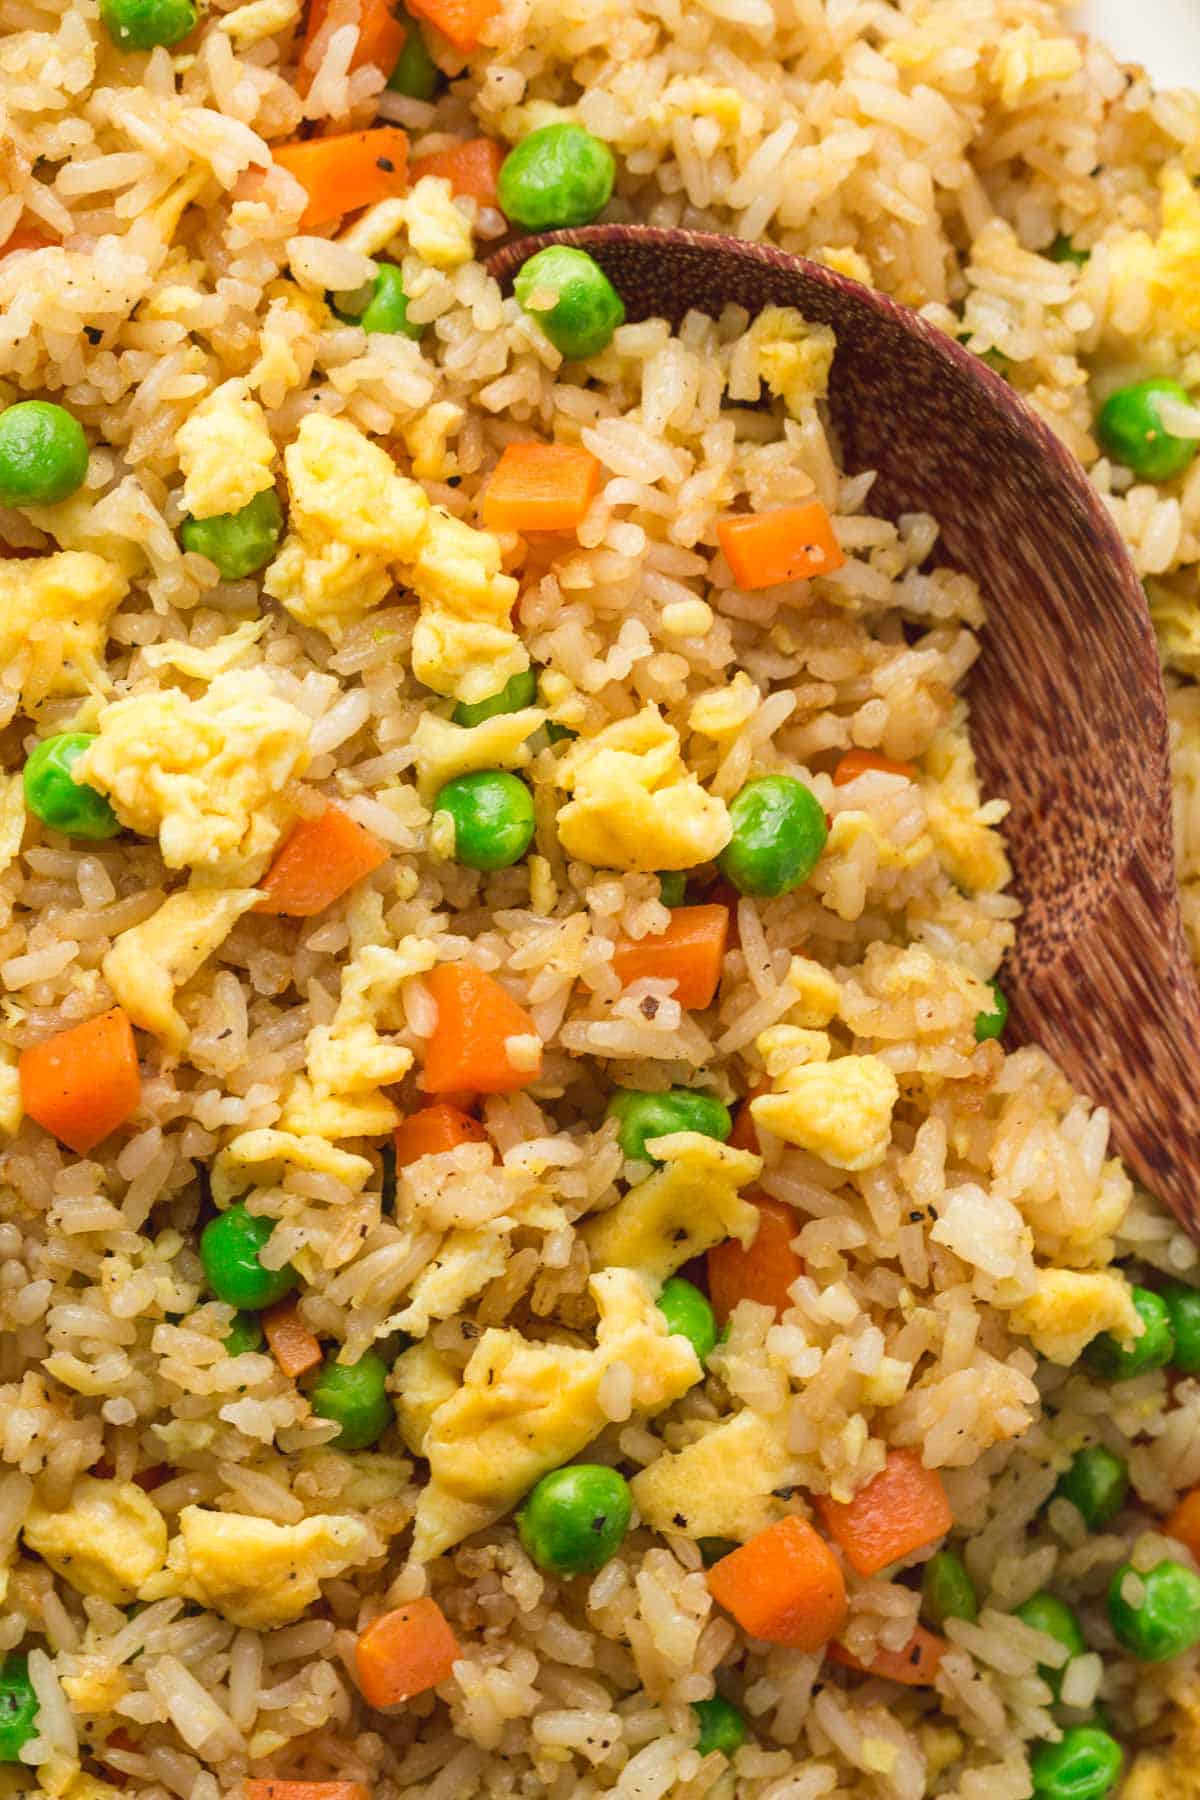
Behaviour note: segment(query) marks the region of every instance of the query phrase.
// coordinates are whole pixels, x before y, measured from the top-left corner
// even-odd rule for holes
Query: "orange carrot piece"
[[[388,852],[371,833],[332,803],[316,818],[301,821],[288,836],[260,884],[263,896],[253,907],[254,912],[306,918],[320,913],[388,859]]]
[[[887,1679],[903,1685],[917,1687],[933,1685],[942,1658],[949,1646],[945,1640],[918,1624],[905,1647],[898,1652],[880,1648],[869,1663],[864,1663],[837,1641],[828,1646],[827,1655],[830,1660],[865,1674]]]
[[[614,947],[613,967],[624,988],[642,977],[675,981],[675,997],[686,1009],[703,1009],[712,1003],[720,979],[729,925],[729,911],[725,906],[709,904],[674,908],[667,930],[638,940],[619,938]]]
[[[506,1040],[513,1036],[537,1035],[532,1018],[492,976],[464,964],[441,964],[424,979],[438,1007],[438,1022],[426,1046],[423,1080],[424,1091],[439,1095],[464,1089],[479,1094],[509,1092],[534,1082],[541,1073],[540,1053],[535,1068],[517,1068],[507,1059]]]
[[[847,1608],[844,1576],[835,1555],[811,1524],[793,1515],[766,1528],[708,1569],[707,1582],[714,1597],[750,1636],[807,1651],[820,1649],[842,1628]]]
[[[118,1007],[22,1051],[18,1064],[23,1110],[76,1154],[85,1155],[131,1117],[140,1102],[141,1084],[135,1042],[129,1017]]]
[[[361,131],[291,142],[273,147],[274,161],[297,179],[307,192],[308,203],[298,223],[305,229],[329,223],[347,213],[406,192],[408,139],[402,128],[381,126]]]
[[[278,1304],[262,1314],[261,1322],[269,1348],[283,1374],[293,1380],[322,1362],[322,1352],[318,1339],[300,1318],[296,1302],[289,1300]]]
[[[925,1468],[918,1455],[910,1449],[889,1450],[884,1469],[847,1503],[836,1502],[826,1495],[814,1501],[829,1531],[857,1573],[871,1576],[915,1551],[939,1540],[952,1526],[953,1518],[940,1473]]]
[[[845,558],[837,543],[829,513],[820,502],[812,501],[759,514],[736,515],[717,521],[718,540],[738,586],[746,591],[829,573],[844,565]]]
[[[312,1781],[277,1779],[247,1779],[244,1784],[245,1800],[369,1800],[369,1790],[365,1784],[351,1781]]]
[[[500,169],[506,154],[505,148],[495,140],[482,137],[463,141],[415,160],[411,165],[410,176],[414,185],[422,176],[431,175],[448,179],[455,194],[476,199],[481,205],[498,207],[497,185]]]
[[[576,530],[586,515],[599,483],[601,463],[588,450],[572,445],[523,442],[507,445],[485,489],[482,508],[483,523],[490,530],[498,532],[566,532]]]
[[[1177,1539],[1187,1547],[1194,1557],[1200,1557],[1200,1486],[1183,1495],[1165,1522],[1164,1529],[1167,1534]]]
[[[734,1148],[758,1154],[760,1150],[760,1142],[751,1109],[751,1102],[762,1095],[772,1091],[772,1085],[768,1080],[758,1084],[747,1093],[738,1107],[728,1142]]]
[[[366,65],[374,65],[390,76],[403,50],[407,35],[406,26],[397,12],[396,0],[359,0],[358,41],[349,66],[351,72]],[[297,87],[305,95],[316,73],[320,55],[324,53],[324,43],[318,51],[318,39],[328,15],[331,0],[309,0],[304,39],[299,61]]]
[[[19,251],[39,249],[56,245],[60,241],[38,226],[18,225],[0,248],[0,258]]]
[[[745,1196],[759,1213],[758,1230],[748,1249],[731,1237],[707,1253],[707,1275],[710,1301],[717,1321],[723,1325],[738,1302],[746,1298],[781,1312],[791,1304],[788,1288],[804,1271],[804,1262],[790,1244],[800,1227],[790,1206],[752,1190]]]
[[[873,750],[854,748],[844,754],[835,768],[832,779],[835,786],[847,785],[863,773],[870,771],[882,772],[902,776],[909,780],[914,780],[917,772],[914,764],[891,759]]]
[[[469,52],[479,46],[482,31],[498,10],[499,0],[409,0],[409,11],[431,23],[459,50]]]
[[[482,1124],[455,1106],[443,1101],[421,1109],[402,1120],[394,1133],[397,1167],[407,1167],[424,1156],[446,1152],[465,1143],[486,1143],[486,1133]]]
[[[423,1596],[377,1618],[359,1634],[355,1651],[356,1672],[363,1697],[372,1707],[387,1707],[400,1703],[448,1679],[460,1652],[456,1638],[439,1605],[431,1598]]]

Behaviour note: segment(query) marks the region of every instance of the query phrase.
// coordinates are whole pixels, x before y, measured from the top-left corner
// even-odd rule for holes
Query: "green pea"
[[[327,1358],[308,1393],[313,1413],[337,1423],[341,1429],[333,1442],[339,1450],[357,1450],[367,1448],[378,1440],[392,1421],[393,1411],[387,1392],[388,1366],[376,1352],[368,1350],[351,1366]]]
[[[510,867],[524,856],[534,838],[535,818],[533,799],[528,787],[512,773],[500,770],[483,770],[456,777],[442,787],[435,799],[433,811],[448,813],[454,825],[456,861],[467,867],[485,872]]]
[[[528,1555],[542,1569],[565,1578],[597,1571],[617,1553],[627,1530],[633,1508],[628,1484],[618,1472],[604,1465],[574,1464],[550,1472],[535,1485],[517,1516],[519,1535]]]
[[[698,1720],[700,1729],[696,1747],[702,1757],[718,1751],[728,1758],[732,1757],[745,1740],[747,1727],[740,1711],[719,1694],[710,1699],[691,1703]]]
[[[1005,1029],[1008,1017],[1008,1004],[1006,996],[998,983],[993,981],[989,984],[993,997],[993,1006],[989,1009],[981,1010],[976,1016],[974,1024],[974,1034],[977,1042],[1000,1037]]]
[[[922,1578],[922,1613],[939,1629],[947,1619],[962,1619],[973,1622],[978,1616],[978,1603],[974,1587],[962,1561],[952,1550],[938,1551],[925,1565]]]
[[[341,296],[343,305],[333,307],[336,316],[344,322],[357,325],[367,333],[388,334],[402,334],[416,341],[422,336],[426,326],[408,320],[409,301],[402,284],[402,270],[393,263],[383,262],[378,265],[375,280],[364,289],[356,291],[354,298],[362,297],[362,305],[348,304],[352,296]]]
[[[740,892],[759,897],[776,897],[795,889],[807,879],[817,864],[829,833],[825,813],[815,795],[801,782],[787,775],[768,775],[751,780],[739,791],[728,809],[734,834],[717,861],[722,872]]]
[[[1033,1750],[1030,1760],[1034,1800],[1100,1800],[1112,1792],[1121,1774],[1123,1755],[1120,1745],[1105,1731],[1093,1725],[1070,1726],[1057,1744],[1041,1743]]]
[[[683,871],[663,871],[658,873],[660,888],[660,902],[671,909],[684,905],[686,901],[687,879]]]
[[[602,210],[611,196],[615,175],[615,161],[608,146],[574,123],[551,124],[529,134],[507,155],[500,170],[497,187],[500,208],[511,222],[532,233],[587,224]]]
[[[587,252],[561,245],[550,246],[533,255],[515,277],[514,291],[521,308],[532,317],[566,360],[582,360],[605,349],[626,316],[623,302],[605,273]]]
[[[1090,252],[1076,247],[1070,237],[1063,234],[1058,234],[1046,253],[1048,258],[1058,263],[1070,262],[1080,267],[1085,266],[1090,258]]]
[[[240,1311],[235,1316],[224,1340],[225,1349],[228,1355],[235,1356],[261,1349],[264,1342],[264,1335],[260,1319],[255,1312]]]
[[[0,413],[0,503],[13,507],[56,504],[79,490],[87,474],[89,453],[84,431],[76,418],[63,407],[50,402],[34,400],[13,404]]]
[[[473,727],[494,717],[519,711],[534,704],[537,696],[537,673],[531,668],[513,675],[501,690],[484,700],[472,703],[457,702],[452,715],[453,722],[463,727]]]
[[[245,507],[234,513],[216,515],[202,520],[186,517],[180,526],[180,539],[185,550],[203,555],[215,564],[222,579],[228,581],[242,579],[261,569],[273,556],[283,532],[283,508],[273,486],[257,494]]]
[[[1179,1562],[1167,1559],[1145,1572],[1135,1571],[1130,1563],[1123,1564],[1115,1573],[1108,1589],[1107,1608],[1112,1629],[1122,1647],[1145,1662],[1160,1662],[1182,1654],[1200,1642],[1200,1576]],[[1132,1589],[1141,1595],[1135,1599],[1126,1592],[1127,1581]]]
[[[1167,1308],[1174,1336],[1174,1352],[1171,1360],[1174,1367],[1181,1373],[1188,1375],[1200,1374],[1200,1290],[1177,1282],[1166,1284],[1159,1292]]]
[[[159,46],[172,46],[193,31],[197,21],[197,9],[192,0],[101,0],[100,10],[103,21],[114,43],[122,49],[147,51]]]
[[[1087,1361],[1103,1375],[1113,1380],[1127,1380],[1149,1370],[1165,1367],[1172,1359],[1174,1343],[1170,1314],[1160,1295],[1135,1285],[1131,1290],[1133,1304],[1144,1325],[1143,1333],[1127,1349],[1109,1332],[1102,1333],[1089,1344],[1084,1354]]]
[[[656,1094],[618,1088],[609,1101],[605,1116],[620,1121],[618,1141],[625,1156],[634,1161],[653,1161],[646,1147],[648,1140],[683,1131],[693,1131],[726,1142],[732,1129],[732,1117],[727,1107],[713,1096],[684,1088],[674,1088]]]
[[[1179,381],[1166,377],[1153,377],[1116,390],[1102,406],[1097,421],[1097,432],[1104,450],[1142,480],[1159,483],[1169,481],[1186,471],[1195,454],[1200,440],[1175,436],[1162,425],[1160,409],[1164,399],[1191,406],[1191,396]]]
[[[422,31],[414,19],[401,9],[397,9],[397,15],[405,25],[406,33],[404,47],[387,84],[389,90],[413,99],[427,102],[433,98],[441,81],[441,73],[431,58]]]
[[[21,1749],[36,1735],[38,1708],[37,1697],[28,1673],[27,1657],[10,1652],[0,1664],[0,1763],[11,1764],[19,1762]]]
[[[299,1277],[290,1263],[276,1270],[263,1267],[260,1257],[274,1230],[274,1220],[250,1214],[242,1201],[210,1220],[200,1236],[200,1257],[209,1286],[218,1300],[241,1309],[260,1311],[285,1297],[297,1284]]]
[[[709,1568],[739,1548],[737,1541],[719,1537],[705,1537],[697,1540],[704,1566]]]
[[[1075,1613],[1065,1603],[1045,1590],[1032,1596],[1016,1609],[1016,1616],[1033,1629],[1053,1638],[1067,1649],[1069,1659],[1085,1653],[1086,1644]],[[1056,1702],[1059,1698],[1066,1664],[1058,1666],[1038,1665],[1037,1673],[1050,1688]]]
[[[713,1310],[706,1296],[690,1282],[675,1275],[666,1281],[658,1297],[657,1304],[666,1321],[669,1333],[682,1335],[691,1343],[702,1366],[716,1345],[717,1331]]]
[[[1073,1503],[1090,1529],[1097,1529],[1108,1523],[1121,1509],[1128,1491],[1129,1479],[1125,1463],[1103,1445],[1092,1445],[1080,1450],[1057,1484],[1055,1492]]]
[[[117,835],[122,828],[107,798],[95,788],[74,780],[71,771],[75,763],[95,740],[93,733],[64,733],[44,739],[38,743],[25,764],[23,772],[23,790],[28,811],[50,829],[74,837],[92,840],[103,840]]]

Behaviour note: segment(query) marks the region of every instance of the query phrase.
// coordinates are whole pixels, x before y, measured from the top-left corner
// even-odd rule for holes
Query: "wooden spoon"
[[[986,791],[1011,802],[1006,834],[1024,914],[1004,977],[1016,1036],[1042,1044],[1078,1087],[1111,1109],[1116,1140],[1131,1169],[1200,1239],[1200,997],[1184,939],[1174,873],[1166,708],[1156,644],[1143,592],[1119,534],[1077,461],[1004,381],[947,336],[889,298],[819,265],[740,239],[613,224],[518,240],[499,250],[488,267],[506,285],[532,253],[553,241],[585,248],[609,274],[633,320],[662,315],[676,323],[692,308],[715,315],[731,301],[753,314],[769,303],[793,306],[838,334],[829,401],[848,470],[878,470],[872,511],[932,513],[942,529],[938,556],[974,577],[986,598],[990,619],[970,685],[973,741]]]

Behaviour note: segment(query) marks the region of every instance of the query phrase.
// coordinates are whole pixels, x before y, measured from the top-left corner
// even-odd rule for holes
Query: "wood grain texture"
[[[1118,533],[1077,461],[1001,379],[951,339],[897,303],[822,266],[736,239],[646,227],[600,226],[513,242],[492,257],[490,270],[506,285],[529,255],[550,241],[586,248],[610,275],[634,320],[739,304],[753,314],[769,303],[792,305],[838,333],[830,403],[848,469],[879,471],[871,506],[889,515],[928,510],[941,525],[941,556],[979,581],[990,617],[970,686],[973,740],[986,790],[1011,802],[1006,832],[1025,915],[1004,976],[1016,1035],[1043,1044],[1080,1088],[1111,1109],[1117,1143],[1134,1172],[1200,1238],[1200,998],[1183,938],[1173,864],[1165,696],[1145,597]]]

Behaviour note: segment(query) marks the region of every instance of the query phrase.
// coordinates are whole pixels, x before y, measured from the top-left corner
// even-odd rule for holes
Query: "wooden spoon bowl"
[[[633,320],[662,315],[676,324],[689,309],[716,315],[731,301],[754,314],[767,304],[790,305],[838,334],[829,403],[849,471],[878,470],[871,507],[888,515],[928,511],[941,526],[938,556],[977,580],[990,617],[970,686],[973,740],[986,791],[1011,803],[1006,836],[1025,913],[1004,976],[1016,1036],[1042,1044],[1080,1088],[1111,1109],[1118,1145],[1134,1173],[1200,1238],[1200,999],[1182,931],[1173,864],[1166,705],[1155,640],[1143,592],[1118,532],[1078,462],[1005,382],[950,338],[888,297],[816,264],[731,237],[613,224],[518,240],[499,250],[488,266],[507,285],[527,258],[550,242],[586,249],[609,274]]]

